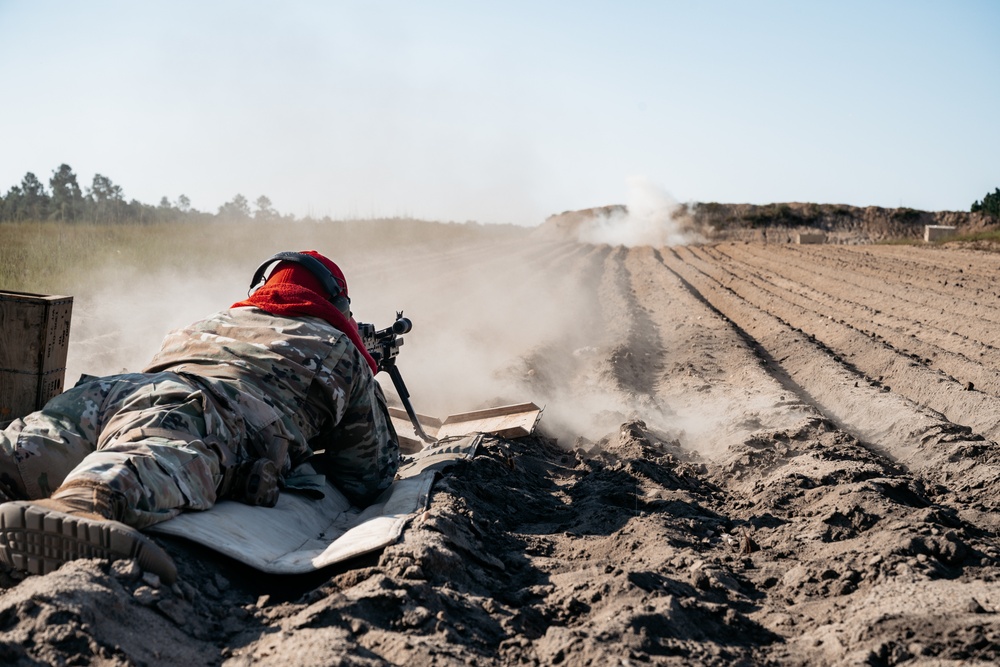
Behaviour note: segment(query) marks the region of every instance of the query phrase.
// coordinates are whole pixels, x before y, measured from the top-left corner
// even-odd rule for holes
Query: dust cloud
[[[607,314],[591,281],[599,277],[602,250],[584,245],[557,246],[547,251],[524,236],[504,243],[478,244],[457,252],[428,256],[428,261],[413,262],[400,269],[401,259],[383,256],[351,279],[359,318],[383,327],[399,308],[415,323],[397,361],[417,412],[440,418],[467,411],[530,401],[544,408],[542,426],[547,434],[570,446],[579,438],[595,440],[617,430],[626,419],[641,418],[652,428],[667,428],[673,413],[620,386],[615,370],[605,358],[618,343],[606,320]],[[560,251],[574,256],[560,258],[564,271],[553,270],[553,261]],[[387,380],[382,381],[391,401],[393,392]]]
[[[579,241],[584,243],[618,245],[630,247],[647,245],[657,247],[668,245],[683,245],[703,241],[702,237],[687,226],[685,216],[686,209],[665,190],[643,177],[634,177],[627,180],[628,192],[627,203],[624,208],[615,208],[597,215],[581,223],[577,230]]]
[[[573,386],[573,368],[564,363],[573,350],[586,346],[597,330],[593,322],[596,306],[570,276],[559,277],[526,260],[523,242],[473,247],[396,271],[399,262],[388,257],[351,279],[358,317],[384,327],[397,310],[402,310],[414,323],[413,331],[407,335],[398,362],[416,411],[440,418],[475,409],[532,401],[545,408],[545,424],[551,424],[561,410],[563,386]],[[384,379],[383,385],[391,396],[391,385]]]
[[[355,319],[386,328],[400,310],[413,321],[413,330],[405,336],[398,363],[416,412],[438,418],[481,408],[531,401],[544,408],[543,427],[564,442],[583,436],[594,439],[616,430],[624,420],[639,415],[652,425],[669,423],[672,414],[661,406],[646,405],[616,384],[612,367],[595,373],[593,355],[605,355],[611,345],[595,290],[580,284],[594,271],[587,254],[596,252],[592,246],[536,243],[530,229],[401,221],[385,225],[360,223],[333,233],[321,224],[295,224],[267,235],[258,233],[261,242],[229,248],[227,255],[204,263],[190,257],[157,267],[110,266],[77,283],[66,386],[72,386],[81,373],[103,375],[141,370],[155,353],[168,330],[193,322],[244,297],[252,273],[261,261],[279,250],[317,249],[339,263],[348,278]],[[646,204],[632,204],[644,215],[633,220],[664,221],[663,201],[639,187]],[[561,262],[571,271],[553,271],[553,252],[579,255]],[[377,376],[392,403],[397,395],[388,376]]]
[[[170,267],[162,267],[150,270],[137,267],[118,266],[106,268],[80,282],[75,290],[69,353],[67,362],[66,387],[71,387],[83,374],[98,376],[140,371],[156,353],[163,338],[169,330],[189,324],[229,305],[241,297],[240,284],[244,295],[249,280],[230,271],[222,272],[208,280]]]

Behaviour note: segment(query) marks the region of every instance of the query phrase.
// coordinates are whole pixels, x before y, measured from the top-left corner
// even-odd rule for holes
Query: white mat
[[[409,521],[427,507],[429,494],[437,472],[457,460],[473,456],[483,435],[476,434],[419,452],[400,468],[400,476],[375,504],[363,509],[353,507],[335,487],[327,482],[323,499],[311,499],[296,493],[283,492],[274,508],[253,507],[232,501],[222,501],[206,512],[186,512],[173,519],[152,527],[148,531],[189,539],[267,573],[280,574],[297,574],[310,572],[351,558],[379,550],[398,540]]]

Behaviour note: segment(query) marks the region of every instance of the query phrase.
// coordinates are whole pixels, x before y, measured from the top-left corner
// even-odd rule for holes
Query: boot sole
[[[67,561],[85,558],[108,559],[135,559],[142,569],[158,575],[164,583],[171,584],[177,579],[176,567],[169,555],[147,537],[135,529],[116,521],[90,519],[61,512],[26,501],[15,501],[0,505],[0,562],[20,571],[41,575],[51,573]]]

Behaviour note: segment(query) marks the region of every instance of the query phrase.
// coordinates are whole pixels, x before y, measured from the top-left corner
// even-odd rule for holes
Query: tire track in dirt
[[[768,284],[751,270],[713,260],[711,251],[698,249],[698,253],[712,263],[711,272],[720,280],[725,281],[740,297],[810,335],[832,351],[838,360],[844,359],[866,377],[883,386],[891,387],[898,394],[943,414],[955,423],[970,427],[978,434],[991,438],[1000,437],[1000,427],[993,415],[1000,414],[1000,398],[973,391],[966,391],[965,386],[943,374],[929,369],[894,348],[884,339],[875,340],[847,323],[841,324],[825,314],[811,310],[808,304],[795,303],[795,296]]]
[[[814,274],[798,270],[789,262],[775,263],[756,256],[746,266],[768,290],[841,325],[850,327],[874,339],[885,343],[912,360],[911,367],[925,367],[943,372],[964,389],[975,389],[995,397],[1000,395],[1000,376],[990,362],[981,345],[965,343],[963,351],[953,352],[942,347],[960,338],[947,332],[935,337],[933,328],[918,320],[908,320],[884,313],[880,308],[889,309],[884,301],[874,300],[870,292],[851,290],[849,295],[837,290],[837,284],[824,282],[820,284]],[[740,252],[730,252],[726,249],[717,249],[728,258],[727,265],[744,262]],[[871,302],[871,306],[856,306],[854,299]],[[975,348],[979,349],[977,361],[962,352],[974,353]],[[896,380],[882,379],[891,386]]]
[[[971,381],[977,390],[1000,397],[1000,374],[995,369],[1000,363],[1000,350],[992,345],[969,340],[922,320],[914,319],[919,313],[906,313],[898,315],[884,311],[886,304],[867,290],[850,290],[849,294],[836,290],[836,285],[818,278],[815,271],[803,267],[793,258],[785,257],[772,259],[754,250],[739,248],[717,248],[718,252],[736,262],[741,262],[765,272],[764,280],[798,297],[797,303],[814,309],[843,324],[847,323],[867,335],[884,340],[919,363],[944,372],[963,384]]]
[[[659,251],[645,247],[630,250],[626,259],[635,301],[659,331],[662,360],[655,390],[662,404],[669,405],[672,423],[681,427],[680,441],[687,447],[705,453],[716,452],[760,429],[786,428],[804,419],[818,417],[819,413],[799,400],[764,371],[762,363],[745,344],[726,319],[687,290],[679,277],[665,268]]]
[[[816,602],[853,594],[872,595],[898,576],[921,578],[952,577],[967,553],[983,543],[979,529],[959,519],[954,509],[936,508],[919,479],[823,419],[811,405],[799,404],[797,423],[774,429],[760,423],[723,451],[714,451],[710,477],[726,493],[715,507],[727,518],[714,551],[702,557],[708,568],[720,568],[730,577],[732,597],[749,596],[757,608],[747,616],[783,638],[758,657],[761,662],[772,660],[802,664],[830,664],[851,654],[856,662],[868,658],[874,644],[858,634],[857,625],[835,625],[836,615],[818,613]],[[667,357],[686,356],[703,368],[719,363],[719,373],[703,375],[711,393],[743,389],[745,409],[751,407],[753,393],[788,395],[795,382],[767,361],[767,353],[751,335],[715,309],[719,299],[708,298],[671,267],[671,250],[636,249],[631,252],[640,303],[649,309],[661,328]],[[748,537],[759,550],[751,559],[726,556],[726,545],[744,545]],[[679,327],[665,315],[681,305],[701,327]],[[926,559],[923,552],[948,552],[952,547],[961,558]],[[937,620],[942,628],[960,627],[957,614]],[[795,400],[775,404],[763,412],[774,417]],[[904,604],[905,596],[894,592],[894,605]],[[665,376],[660,388],[669,392],[671,380]],[[740,414],[739,403],[727,407]],[[878,558],[873,557],[872,545],[877,545]]]
[[[902,396],[867,382],[865,377],[845,364],[840,356],[828,349],[811,334],[801,331],[775,314],[745,299],[735,289],[745,285],[696,249],[684,248],[663,254],[666,265],[683,277],[692,287],[760,346],[760,351],[768,360],[770,371],[797,389],[797,393],[846,429],[894,460],[927,479],[958,491],[975,495],[978,500],[996,506],[995,494],[982,492],[985,487],[995,488],[1000,457],[997,445],[973,436],[969,430],[946,420]],[[765,305],[776,305],[771,299]]]
[[[789,248],[773,251],[781,254],[780,262],[795,265],[816,275],[806,280],[808,285],[849,283],[855,286],[853,292],[864,299],[875,311],[893,313],[903,318],[912,319],[918,324],[916,331],[926,337],[942,330],[947,335],[933,338],[944,346],[948,340],[965,342],[980,349],[972,348],[972,356],[997,350],[989,329],[985,330],[979,325],[984,318],[991,322],[996,320],[988,316],[990,304],[982,298],[966,299],[966,290],[947,292],[936,292],[915,285],[891,267],[879,266],[868,274],[858,271],[850,261],[850,256],[837,258],[834,268],[818,253],[811,251],[798,251]],[[768,258],[768,253],[762,254],[758,248],[746,251],[760,258]],[[922,302],[917,302],[914,297],[922,297]],[[926,272],[934,272],[931,268],[925,267]],[[991,284],[985,279],[986,287]]]
[[[853,246],[849,252],[841,253],[841,257],[849,263],[855,258],[860,258],[859,267],[875,270],[889,270],[892,274],[905,275],[907,282],[916,286],[966,299],[974,298],[972,294],[986,294],[993,297],[1000,296],[992,279],[1000,269],[1000,260],[990,253],[928,247],[873,245],[875,246]],[[810,254],[814,253],[829,256],[830,248],[804,251]],[[987,301],[984,305],[991,311],[996,311],[997,307]]]
[[[625,264],[628,253],[624,247],[616,247],[607,257],[601,282],[598,288],[598,298],[602,314],[601,321],[605,323],[607,339],[605,345],[609,347],[607,374],[614,379],[615,385],[622,391],[635,393],[647,398],[653,396],[658,373],[654,360],[664,356],[658,328],[654,325],[645,309],[637,301],[631,285],[631,276]]]
[[[807,262],[831,281],[849,283],[861,290],[875,294],[897,309],[927,308],[926,317],[947,316],[933,322],[954,326],[957,333],[974,337],[979,331],[963,328],[963,318],[986,319],[992,322],[1000,322],[1000,310],[991,304],[992,285],[986,277],[986,285],[969,290],[961,280],[931,279],[924,275],[911,273],[907,275],[900,268],[868,251],[843,251],[850,254],[836,254],[835,246],[823,246],[821,250],[798,251],[806,257]],[[796,252],[789,247],[779,251],[786,256]],[[887,285],[896,285],[888,290]]]

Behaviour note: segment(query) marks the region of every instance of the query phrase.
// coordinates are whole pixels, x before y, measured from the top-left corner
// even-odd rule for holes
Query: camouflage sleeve
[[[398,439],[389,416],[382,391],[360,353],[350,343],[345,354],[330,358],[315,379],[329,391],[332,404],[336,406],[332,428],[326,429],[313,444],[314,449],[324,449],[325,453],[313,464],[322,472],[357,506],[366,506],[392,483],[399,466],[399,452]]]

